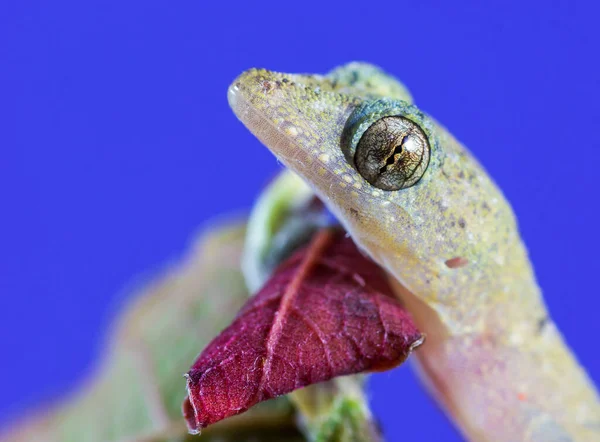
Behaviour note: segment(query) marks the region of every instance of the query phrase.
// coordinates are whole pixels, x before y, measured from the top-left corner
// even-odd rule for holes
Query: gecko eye
[[[420,180],[428,166],[430,157],[430,147],[427,136],[417,124],[406,118],[399,116],[388,116],[375,121],[364,133],[357,144],[354,158],[354,162],[361,176],[374,186],[384,190],[395,190],[404,189],[412,186]]]

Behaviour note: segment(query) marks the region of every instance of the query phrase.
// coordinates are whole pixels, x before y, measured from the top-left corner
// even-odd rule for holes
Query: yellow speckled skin
[[[229,101],[236,115],[286,166],[304,179],[325,202],[360,246],[389,272],[399,295],[429,338],[416,355],[423,380],[470,441],[600,441],[600,401],[592,383],[575,359],[548,315],[509,203],[477,161],[448,131],[414,107],[409,93],[399,82],[371,65],[352,63],[323,76],[273,73],[265,70],[249,70],[238,77],[229,89]],[[410,118],[429,130],[431,162],[422,179],[414,187],[396,191],[381,191],[364,180],[352,165],[352,147],[346,144],[349,117],[361,106],[386,96],[410,111]],[[452,268],[445,261],[465,257],[467,265]]]

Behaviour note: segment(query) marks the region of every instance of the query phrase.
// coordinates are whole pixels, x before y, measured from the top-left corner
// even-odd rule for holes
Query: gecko
[[[548,312],[509,202],[476,159],[448,130],[416,106],[408,89],[392,76],[371,64],[354,62],[337,68],[325,75],[280,73],[262,69],[251,69],[241,74],[228,89],[229,105],[244,125],[288,168],[284,174],[296,174],[295,186],[308,188],[320,198],[364,252],[385,269],[400,301],[407,307],[428,339],[415,354],[415,365],[423,383],[469,441],[600,441],[600,400],[593,382],[574,356]]]

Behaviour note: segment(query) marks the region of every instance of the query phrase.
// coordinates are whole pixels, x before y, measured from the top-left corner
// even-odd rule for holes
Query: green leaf
[[[285,224],[295,210],[301,211],[315,195],[305,182],[292,172],[284,171],[277,176],[261,194],[255,204],[248,221],[246,240],[242,263],[242,268],[246,283],[251,293],[255,293],[269,277],[272,270],[273,263],[271,258],[275,252],[292,245],[290,235],[281,235],[282,229],[285,233],[290,229],[285,229]],[[309,223],[299,223],[304,226]],[[308,230],[313,226],[307,225]],[[294,233],[299,229],[295,228]]]
[[[364,377],[359,375],[338,378],[321,384],[313,385],[304,389],[293,392],[290,397],[302,417],[300,423],[304,431],[309,437],[311,441],[320,442],[382,442],[383,438],[371,413],[364,392]]]
[[[223,228],[205,234],[184,259],[138,294],[117,324],[106,350],[106,355],[96,374],[66,401],[40,411],[27,419],[2,440],[13,442],[25,441],[64,442],[140,442],[181,441],[190,438],[180,409],[185,393],[184,375],[199,352],[223,328],[229,323],[248,296],[240,269],[240,261],[245,235],[245,227],[238,225]],[[241,416],[227,420],[205,432],[199,441],[230,441],[257,440],[303,440],[295,428],[292,408],[285,398],[269,401]],[[44,382],[38,378],[33,382]]]

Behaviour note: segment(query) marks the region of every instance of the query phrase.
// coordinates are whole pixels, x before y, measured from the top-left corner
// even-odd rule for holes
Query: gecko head
[[[470,153],[444,129],[414,105],[406,87],[378,68],[364,63],[351,63],[323,76],[279,73],[256,69],[246,71],[234,81],[229,90],[229,102],[236,115],[286,166],[305,180],[340,221],[360,247],[390,272],[406,292],[414,294],[441,313],[454,302],[457,284],[467,284],[472,277],[474,267],[485,268],[490,260],[503,258],[504,249],[516,234],[512,212],[500,192]]]

